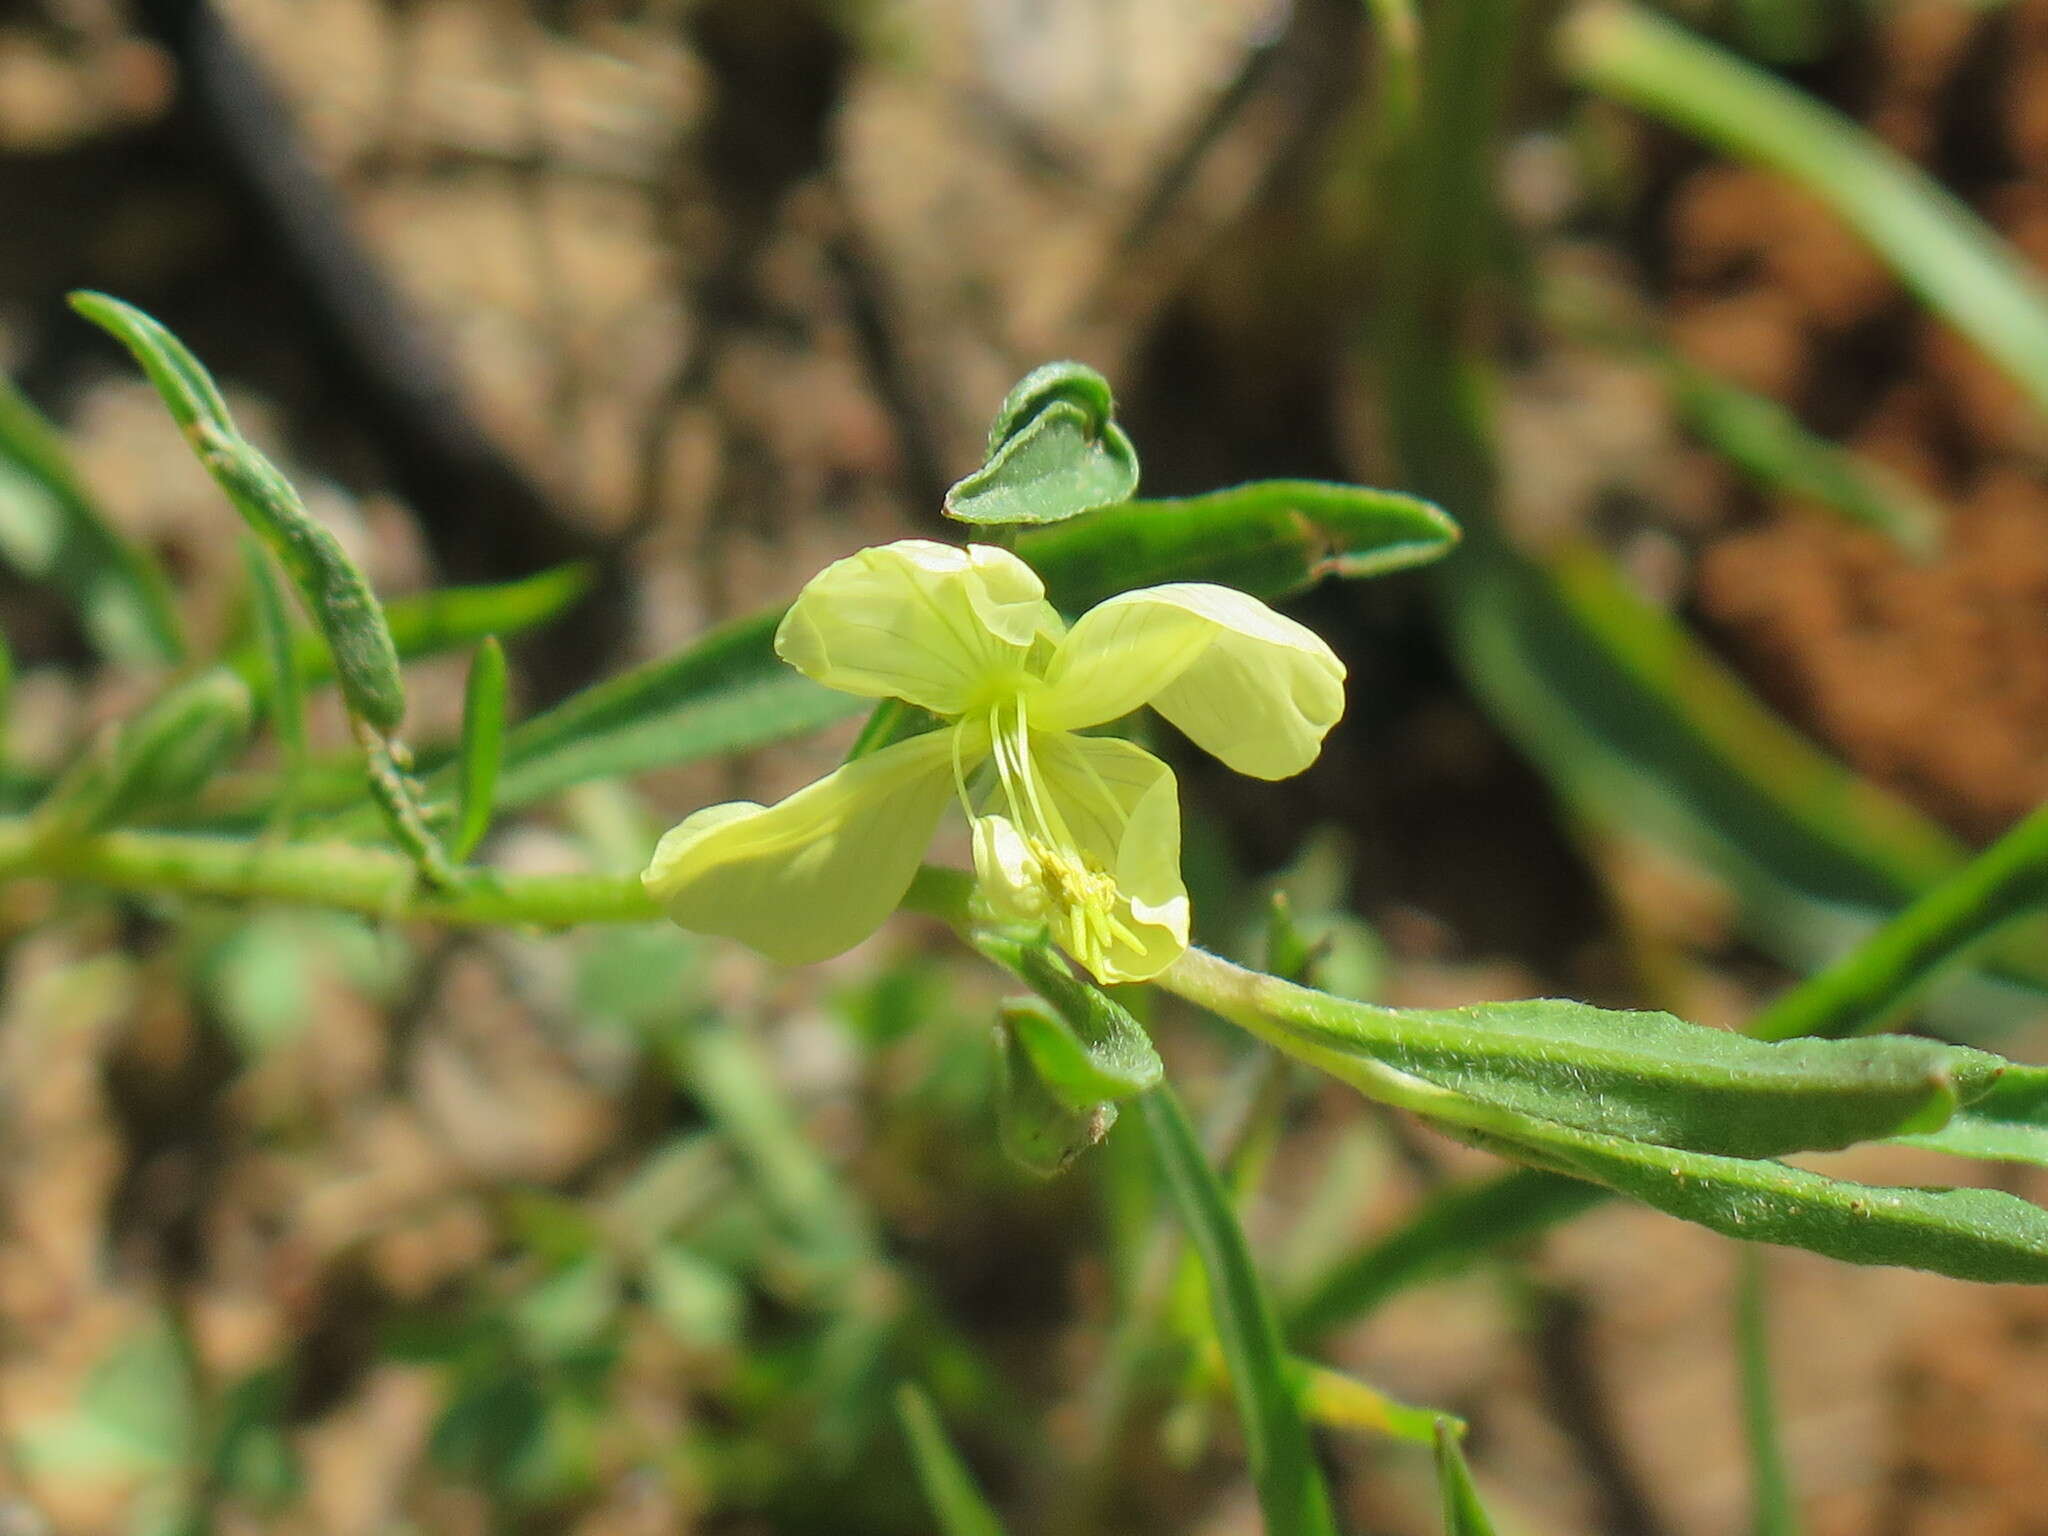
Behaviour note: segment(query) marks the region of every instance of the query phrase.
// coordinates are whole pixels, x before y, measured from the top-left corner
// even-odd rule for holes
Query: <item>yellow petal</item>
[[[900,698],[946,716],[957,716],[1005,678],[1020,673],[1034,641],[1049,625],[1056,636],[1060,620],[1045,600],[1041,580],[1017,556],[990,546],[957,547],[926,540],[904,540],[861,551],[828,567],[806,585],[778,627],[775,644],[779,657],[824,686],[864,696]]]
[[[770,958],[786,964],[809,963],[841,952],[871,934],[896,907],[912,879],[952,790],[952,731],[940,730],[911,738],[854,761],[770,807],[743,802],[715,805],[696,812],[664,836],[642,878],[648,891],[676,923],[691,930],[737,938]]]
[[[1105,984],[1147,980],[1169,966],[1188,947],[1189,907],[1180,869],[1180,821],[1175,778],[1167,764],[1133,744],[1120,740],[1033,732],[1032,765],[1087,867],[1113,878],[1115,935],[1101,947],[1076,942],[1056,918],[1051,924],[1055,939]]]
[[[1033,707],[1032,722],[1048,729],[1078,729],[1112,720],[1148,702],[1190,738],[1237,771],[1270,780],[1290,776],[1314,762],[1323,738],[1343,712],[1345,666],[1317,635],[1245,593],[1217,585],[1187,583],[1141,589],[1107,600],[1081,617],[1057,649],[1047,671],[1047,692]]]

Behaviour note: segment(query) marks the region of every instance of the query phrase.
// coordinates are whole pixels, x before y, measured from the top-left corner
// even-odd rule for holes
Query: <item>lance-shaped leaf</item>
[[[1560,999],[1491,1003],[1446,1010],[1393,1009],[1354,1002],[1239,969],[1195,952],[1166,981],[1194,979],[1198,989],[1185,994],[1349,1081],[1352,1061],[1387,1066],[1486,1104],[1605,1135],[1742,1157],[1841,1147],[1863,1140],[1940,1127],[1956,1107],[1985,1093],[2007,1064],[1989,1053],[1904,1037],[1770,1043],[1692,1025],[1664,1013],[1610,1011]]]
[[[267,543],[290,575],[311,618],[332,652],[336,677],[352,714],[383,735],[395,731],[404,717],[404,690],[395,646],[381,609],[365,578],[329,530],[310,515],[285,477],[240,435],[207,371],[171,332],[143,312],[101,293],[74,293],[72,307],[127,346],[172,413],[201,462],[251,528]]]
[[[1462,1271],[1478,1260],[1492,1256],[1608,1199],[1607,1192],[1594,1185],[1539,1170],[1518,1169],[1504,1175],[1452,1185],[1432,1194],[1395,1226],[1337,1262],[1307,1286],[1287,1312],[1288,1337],[1305,1342],[1367,1316],[1383,1302],[1414,1285]]]
[[[262,543],[245,534],[239,544],[250,582],[251,610],[264,665],[259,671],[269,717],[282,746],[288,779],[297,779],[305,771],[310,753],[306,715],[305,682],[297,666],[290,615],[270,557]]]
[[[1272,600],[1302,589],[1327,576],[1364,578],[1435,561],[1457,545],[1460,529],[1444,511],[1428,500],[1398,492],[1320,481],[1272,479],[1185,498],[1134,501],[1055,528],[1035,530],[1019,537],[1018,553],[1044,577],[1051,600],[1067,611],[1081,611],[1123,590],[1170,581],[1211,581]]]
[[[1975,1282],[2048,1283],[2048,1212],[2002,1190],[1870,1186],[1771,1161],[1724,1157],[1660,1147],[1528,1120],[1510,1137],[1488,1134],[1472,1138],[1522,1160],[1606,1186],[1664,1212],[1737,1239],[1798,1247],[1849,1263],[1917,1268]]]
[[[0,375],[0,555],[30,580],[49,582],[63,592],[77,612],[90,641],[110,661],[162,665],[180,660],[184,647],[168,579],[151,554],[122,536],[76,475],[56,431],[8,379]]]
[[[1114,402],[1106,379],[1081,363],[1063,361],[1041,365],[1012,388],[991,425],[986,463],[947,491],[944,511],[955,520],[976,525],[1028,525],[1058,522],[1101,507],[1129,500],[1136,490],[1140,473],[1135,449],[1114,419]]]
[[[453,858],[465,859],[481,840],[491,818],[503,746],[507,685],[505,655],[496,637],[487,637],[476,651],[467,681],[458,774],[459,793],[456,827],[449,847]]]
[[[1254,1268],[1248,1244],[1232,1210],[1229,1196],[1204,1154],[1193,1129],[1170,1087],[1162,1085],[1139,1100],[1153,1156],[1199,1258],[1207,1284],[1210,1313],[1234,1389],[1252,1476],[1269,1536],[1335,1536],[1336,1527],[1326,1488],[1301,1414],[1300,1400],[1274,1315]]]

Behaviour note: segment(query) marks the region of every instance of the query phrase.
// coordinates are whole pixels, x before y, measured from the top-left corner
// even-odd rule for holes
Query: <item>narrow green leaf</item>
[[[195,454],[249,526],[266,542],[289,574],[308,613],[333,654],[336,677],[352,715],[385,736],[398,729],[404,714],[404,689],[395,646],[380,607],[365,578],[329,530],[308,513],[293,487],[266,457],[240,436],[206,370],[168,329],[138,309],[102,294],[73,293],[72,307],[128,347],[177,420]]]
[[[1772,1388],[1764,1263],[1760,1252],[1753,1245],[1742,1248],[1736,1303],[1736,1341],[1740,1367],[1744,1425],[1751,1461],[1753,1526],[1756,1536],[1798,1536],[1800,1526]]]
[[[1308,1286],[1287,1313],[1287,1336],[1304,1343],[1367,1316],[1392,1296],[1415,1285],[1454,1273],[1607,1200],[1608,1192],[1585,1182],[1538,1170],[1519,1169],[1499,1176],[1452,1185],[1434,1193],[1395,1227],[1341,1260]]]
[[[2014,918],[2039,906],[2048,891],[2048,805],[2042,806],[1955,873],[1931,886],[1854,950],[1789,991],[1752,1021],[1746,1032],[1760,1039],[1776,1040],[1798,1035],[1835,1036],[1877,1029],[1941,973]]]
[[[922,1488],[937,1520],[941,1536],[1003,1536],[1002,1525],[981,1492],[969,1468],[952,1445],[930,1401],[918,1387],[906,1381],[897,1388],[896,1407]]]
[[[1557,999],[1491,1003],[1446,1010],[1395,1009],[1349,1001],[1232,966],[1192,950],[1165,979],[1169,986],[1214,984],[1195,1000],[1219,1007],[1235,1022],[1344,1076],[1347,1057],[1389,1066],[1478,1102],[1605,1135],[1739,1157],[1836,1148],[1887,1135],[1939,1127],[1956,1107],[1987,1092],[2005,1064],[1986,1052],[1897,1036],[1846,1041],[1797,1040],[1771,1044],[1686,1023],[1668,1014],[1612,1011]]]
[[[460,755],[458,762],[458,814],[449,852],[456,861],[465,860],[480,842],[491,818],[503,746],[506,709],[507,678],[504,651],[495,637],[486,637],[475,654],[467,680]]]
[[[1257,1276],[1246,1239],[1238,1225],[1229,1200],[1170,1087],[1162,1084],[1139,1099],[1151,1149],[1202,1264],[1216,1334],[1229,1368],[1267,1536],[1335,1536],[1336,1527],[1327,1492],[1303,1419],[1276,1321]]]
[[[2037,273],[1956,197],[1866,131],[1810,96],[1656,15],[1613,0],[1580,8],[1561,34],[1567,66],[1592,89],[1644,110],[1737,155],[1778,171],[1825,201],[1887,261],[1908,286],[2004,369],[2042,409],[2048,409],[2048,292]]]
[[[169,329],[144,312],[106,294],[78,290],[68,297],[74,311],[113,335],[129,349],[183,432],[204,426],[231,430],[233,422],[224,400],[206,369]]]
[[[1628,826],[1700,860],[1730,881],[1742,899],[1745,931],[1789,963],[1807,969],[1839,954],[1857,935],[1963,864],[1963,850],[1923,816],[1842,768],[1785,725],[1671,620],[1639,600],[1598,550],[1567,546],[1538,563],[1512,549],[1494,522],[1498,473],[1489,405],[1494,379],[1474,353],[1443,341],[1471,330],[1461,325],[1478,260],[1499,246],[1492,157],[1515,35],[1513,4],[1461,6],[1425,39],[1425,91],[1416,129],[1398,167],[1398,203],[1426,210],[1409,237],[1396,246],[1368,360],[1385,374],[1390,437],[1405,479],[1465,522],[1470,543],[1439,581],[1454,653],[1475,691],[1559,793],[1593,824]],[[2036,992],[2048,986],[2039,934],[2032,929],[1986,948],[1985,968]],[[1981,985],[1967,1001],[1975,1026],[2016,1000]],[[1581,13],[1606,25],[1622,12],[1609,8]]]
[[[507,735],[499,804],[524,805],[580,782],[746,750],[811,732],[860,710],[865,701],[821,688],[776,658],[771,641],[781,615],[779,610],[749,616],[714,629],[687,649],[602,682],[517,725]]]
[[[6,639],[4,632],[0,632],[0,765],[4,765],[7,757],[7,740],[15,680],[15,668],[12,650]],[[4,766],[0,766],[0,772],[4,772]]]
[[[1023,1169],[1041,1178],[1052,1178],[1063,1172],[1083,1153],[1100,1143],[1117,1121],[1120,1106],[1112,1099],[1100,1096],[1090,1099],[1067,1086],[1056,1090],[1025,1044],[1026,1031],[1034,1020],[1049,1028],[1060,1028],[1057,1012],[1038,998],[1007,999],[998,1009],[996,1095],[998,1140],[1006,1156]]]
[[[108,661],[164,665],[181,661],[185,650],[168,578],[152,555],[120,534],[74,471],[58,434],[11,381],[0,375],[0,554],[28,579],[49,582],[64,593],[78,613],[89,639]]]
[[[1760,484],[1783,493],[1815,501],[1887,536],[1908,553],[1924,557],[1937,549],[1943,520],[1939,508],[1906,480],[1874,462],[1811,433],[1780,403],[1719,379],[1673,355],[1663,359],[1677,409],[1686,422],[1719,453]]]
[[[2033,1066],[2009,1066],[1988,1094],[1958,1113],[1940,1130],[1897,1138],[1907,1144],[1970,1158],[2048,1166],[2048,1068]]]
[[[251,602],[257,639],[265,665],[261,671],[269,718],[278,735],[286,762],[287,798],[291,791],[291,783],[302,776],[310,760],[304,683],[295,660],[291,619],[269,555],[261,542],[245,534],[239,544],[250,582]]]
[[[508,583],[444,587],[392,599],[383,609],[398,653],[402,660],[412,660],[474,646],[487,637],[516,635],[557,618],[588,591],[591,578],[587,567],[571,563]],[[333,679],[332,658],[324,641],[316,634],[300,633],[293,638],[292,658],[300,680],[308,688]],[[259,642],[231,651],[225,662],[256,687],[268,663]]]
[[[1124,1007],[1077,973],[1043,938],[1023,939],[997,931],[982,931],[971,940],[982,954],[1029,984],[1049,1008],[1020,1008],[1010,1026],[1050,1091],[1071,1109],[1088,1110],[1103,1100],[1122,1100],[1158,1084],[1164,1070],[1148,1035]]]
[[[807,1139],[754,1043],[736,1025],[711,1019],[684,1018],[671,1021],[658,1040],[683,1087],[694,1096],[749,1171],[764,1203],[782,1226],[804,1245],[807,1257],[834,1281],[842,1281],[874,1254],[875,1244],[864,1208],[847,1193],[828,1164]]]
[[[1454,648],[1480,696],[1561,794],[1596,824],[1625,826],[1691,855],[1730,881],[1743,900],[1744,930],[1789,963],[1806,970],[1834,958],[1875,925],[1966,865],[1966,853],[1949,835],[1902,802],[1848,771],[1786,725],[1675,622],[1633,594],[1608,558],[1585,544],[1555,548],[1540,565],[1482,533],[1447,573],[1443,588]],[[2032,925],[1987,943],[1979,959],[1987,971],[2037,992],[2048,987],[2048,964]],[[1980,1029],[1990,1009],[1974,998],[1969,1018]]]
[[[53,787],[34,815],[37,837],[63,841],[126,823],[151,808],[184,800],[205,784],[247,740],[253,710],[249,688],[234,672],[216,667],[167,691],[131,720],[101,738]]]
[[[1496,1529],[1481,1501],[1459,1442],[1459,1435],[1452,1421],[1445,1419],[1438,1422],[1435,1436],[1437,1471],[1443,1503],[1445,1536],[1495,1536]]]
[[[2013,1283],[2048,1283],[2048,1212],[2003,1191],[1974,1188],[1879,1187],[1857,1183],[1770,1161],[1721,1157],[1632,1142],[1529,1121],[1510,1138],[1475,1137],[1524,1161],[1590,1180],[1672,1215],[1737,1239],[1798,1247],[1849,1263],[1914,1267],[1966,1280]]]
[[[1841,960],[1798,985],[1753,1020],[1746,1033],[1770,1040],[1809,1032],[1832,1033],[1878,1022],[1934,974],[2037,895],[2035,865],[2044,817],[2038,811],[1954,878],[1936,887]],[[1341,1262],[1309,1288],[1291,1316],[1290,1336],[1308,1338],[1366,1314],[1399,1289],[1464,1265],[1501,1245],[1576,1215],[1602,1198],[1591,1186],[1530,1169],[1444,1191],[1398,1228]],[[2048,1069],[2007,1064],[1988,1091],[1957,1110],[1940,1130],[1897,1138],[1909,1144],[1962,1156],[2048,1166]]]
[[[1329,482],[1273,479],[1186,498],[1135,501],[1051,528],[1021,534],[1017,552],[1042,575],[1054,604],[1070,612],[1084,609],[1124,590],[1169,581],[1213,581],[1270,600],[1286,597],[1328,576],[1363,578],[1427,563],[1447,554],[1459,541],[1459,528],[1443,510],[1421,497]]]
[[[899,699],[889,698],[877,702],[845,758],[850,762],[932,728],[939,723],[938,717],[928,711]]]
[[[958,521],[979,525],[1036,525],[1061,521],[1094,509],[1126,501],[1136,492],[1140,473],[1135,449],[1114,419],[1114,401],[1102,375],[1080,363],[1062,361],[1039,366],[1013,387],[993,420],[985,465],[948,489],[944,512]]]

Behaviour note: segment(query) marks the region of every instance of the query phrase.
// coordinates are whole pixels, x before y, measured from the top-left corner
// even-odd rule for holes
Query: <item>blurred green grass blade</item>
[[[1004,1536],[1004,1529],[976,1483],[969,1468],[950,1441],[931,1402],[919,1388],[908,1382],[897,1387],[896,1409],[925,1495],[937,1520],[940,1536]]]
[[[1854,950],[1794,988],[1752,1020],[1745,1032],[1759,1039],[1778,1040],[1801,1035],[1837,1036],[1877,1029],[1939,974],[2014,918],[2039,906],[2048,895],[2048,805],[2042,806],[1953,875],[1932,886]]]
[[[849,1195],[817,1149],[809,1142],[756,1046],[737,1024],[693,1017],[675,1022],[660,1041],[681,1085],[696,1098],[748,1168],[765,1203],[787,1230],[804,1242],[809,1257],[830,1284],[842,1283],[874,1253],[875,1245],[865,1211]]]
[[[1452,1185],[1432,1194],[1401,1223],[1335,1264],[1307,1286],[1287,1314],[1287,1336],[1307,1343],[1338,1327],[1357,1322],[1394,1295],[1419,1283],[1455,1273],[1521,1239],[1532,1237],[1604,1201],[1608,1193],[1591,1184],[1533,1169],[1519,1169],[1503,1175]]]
[[[1449,1420],[1440,1421],[1435,1434],[1437,1475],[1442,1496],[1446,1536],[1496,1536],[1496,1529],[1482,1503],[1460,1446],[1458,1434]]]
[[[1171,581],[1210,581],[1232,586],[1272,601],[1296,592],[1327,576],[1364,577],[1427,563],[1455,548],[1460,530],[1441,508],[1417,496],[1329,482],[1273,479],[1181,499],[1133,501],[1019,537],[1016,551],[1042,575],[1054,604],[1073,613],[1127,589]]]
[[[593,574],[588,566],[573,562],[506,583],[445,587],[394,599],[383,605],[392,636],[402,658],[415,659],[477,644],[487,637],[509,637],[560,618],[589,591]]]
[[[255,681],[264,693],[269,717],[284,752],[287,781],[297,781],[308,766],[310,751],[306,714],[305,684],[295,659],[295,644],[289,609],[268,552],[260,541],[246,534],[238,542],[249,580],[256,644],[265,663]]]
[[[1686,1023],[1666,1013],[1608,1011],[1577,1002],[1543,999],[1479,1004],[1448,1010],[1399,1009],[1360,1003],[1236,968],[1193,952],[1177,966],[1176,977],[1223,979],[1228,1018],[1372,1093],[1373,1085],[1348,1070],[1355,1064],[1378,1064],[1489,1106],[1606,1136],[1743,1158],[1830,1148],[1944,1124],[1956,1106],[1988,1092],[2006,1063],[1984,1051],[1895,1036],[1843,1041],[1798,1040],[1772,1044]]]
[[[1739,892],[1747,932],[1802,970],[1830,960],[1870,927],[1961,866],[1964,852],[1936,826],[1827,757],[1772,714],[1674,622],[1636,597],[1602,554],[1589,547],[1565,548],[1539,563],[1515,551],[1493,523],[1497,478],[1487,369],[1444,343],[1448,316],[1462,315],[1477,262],[1497,238],[1491,191],[1493,132],[1513,50],[1512,4],[1465,6],[1427,37],[1424,107],[1396,183],[1404,205],[1432,210],[1392,257],[1376,339],[1393,442],[1407,480],[1465,522],[1469,544],[1438,580],[1454,651],[1474,690],[1556,789],[1594,823],[1642,830],[1712,867]],[[1998,937],[1982,954],[1983,969],[2033,992],[2048,989],[2048,946],[2032,927]],[[2011,1010],[2013,999],[1981,985],[1970,999],[1973,1026]]]
[[[867,701],[820,687],[781,662],[771,648],[780,610],[749,616],[717,628],[683,652],[639,667],[577,694],[513,728],[507,735],[498,803],[510,806],[528,804],[577,783],[748,750],[809,733],[862,710]]]
[[[118,663],[168,665],[181,661],[185,648],[167,576],[148,551],[121,536],[77,475],[57,432],[8,378],[0,375],[0,555],[30,580],[48,582],[63,592],[77,612],[88,638],[105,658]]]
[[[414,660],[476,645],[486,637],[515,635],[558,618],[589,590],[589,568],[572,563],[507,583],[447,587],[392,599],[383,606],[394,643],[402,660]],[[320,636],[302,631],[293,640],[293,663],[302,682],[309,688],[333,679],[332,658]],[[237,648],[225,661],[254,685],[260,685],[262,670],[268,664],[259,643]]]
[[[1723,457],[1765,488],[1825,505],[1850,520],[1880,532],[1909,554],[1925,557],[1939,546],[1943,515],[1933,502],[1900,476],[1878,464],[1808,431],[1791,412],[1774,400],[1721,380],[1673,355],[1662,360],[1680,418]]]
[[[134,716],[100,738],[65,772],[34,812],[35,836],[48,841],[66,841],[129,823],[152,808],[184,801],[206,784],[247,741],[253,713],[250,689],[235,672],[217,666],[169,689]]]
[[[1201,1260],[1217,1339],[1229,1368],[1267,1536],[1336,1536],[1334,1517],[1294,1389],[1278,1326],[1256,1274],[1248,1245],[1221,1184],[1170,1086],[1162,1085],[1139,1098],[1148,1138],[1162,1177]]]
[[[1763,1256],[1752,1244],[1741,1249],[1735,1312],[1735,1326],[1745,1433],[1750,1457],[1754,1536],[1798,1536],[1801,1530],[1772,1387],[1768,1333],[1767,1294]]]
[[[1795,967],[1812,968],[1838,955],[1879,921],[1965,866],[1966,853],[1937,826],[1824,754],[1769,711],[1675,622],[1633,595],[1606,556],[1588,546],[1567,546],[1540,565],[1491,538],[1477,539],[1442,586],[1455,650],[1480,697],[1564,797],[1597,823],[1641,830],[1688,854],[1730,881],[1742,898],[1745,931]],[[2032,923],[1995,937],[1979,954],[1980,965],[2001,980],[2035,991],[2048,989],[2048,947]]]
[[[456,824],[450,842],[450,855],[458,861],[466,859],[480,842],[491,820],[504,741],[508,673],[503,650],[495,636],[486,637],[475,652],[466,684],[461,743],[457,767],[458,794]]]
[[[1291,1362],[1299,1383],[1303,1411],[1310,1421],[1327,1428],[1353,1432],[1366,1432],[1421,1445],[1433,1445],[1438,1424],[1448,1421],[1460,1435],[1465,1431],[1463,1422],[1439,1411],[1405,1404],[1348,1374],[1298,1357]]]
[[[1591,88],[1788,177],[1825,201],[1886,259],[1906,285],[2000,365],[2043,410],[2048,410],[2048,290],[2034,271],[1955,197],[1860,127],[1788,84],[1652,13],[1614,0],[1599,0],[1576,11],[1561,32],[1562,51],[1570,71]]]
[[[1733,1238],[1800,1248],[1848,1263],[1918,1268],[1967,1281],[2048,1284],[2048,1212],[2004,1191],[1976,1188],[1879,1187],[1862,1184],[1771,1161],[1719,1157],[1606,1137],[1531,1120],[1511,1136],[1474,1138],[1523,1161],[1596,1182],[1664,1212]]]
[[[2010,1066],[1988,1094],[1956,1115],[1938,1131],[1897,1138],[1907,1144],[1967,1157],[2048,1167],[2048,1067]]]

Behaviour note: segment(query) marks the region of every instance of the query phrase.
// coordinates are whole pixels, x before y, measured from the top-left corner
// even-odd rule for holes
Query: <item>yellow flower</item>
[[[1186,950],[1189,905],[1180,872],[1176,781],[1166,764],[1128,741],[1076,734],[1149,704],[1199,745],[1239,772],[1276,780],[1308,767],[1343,708],[1344,666],[1319,637],[1240,591],[1208,584],[1172,584],[1127,592],[1094,607],[1069,628],[1046,600],[1040,579],[1017,556],[993,547],[906,540],[862,551],[825,569],[805,587],[776,632],[777,655],[820,684],[862,696],[901,699],[943,718],[945,726],[856,759],[771,807],[736,802],[701,809],[665,835],[642,879],[680,926],[738,938],[775,960],[800,964],[840,953],[873,932],[902,899],[947,804],[957,798],[969,818],[980,897],[996,919],[1041,922],[1065,950],[1105,984],[1149,979]]]

